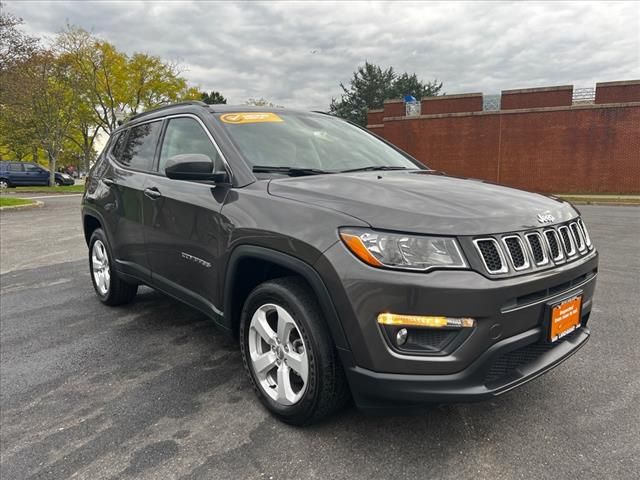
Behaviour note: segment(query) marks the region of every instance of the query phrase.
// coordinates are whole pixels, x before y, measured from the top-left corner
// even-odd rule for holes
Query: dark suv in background
[[[44,168],[37,163],[20,161],[0,161],[0,189],[18,186],[45,186],[49,185],[50,175],[50,171]],[[59,186],[63,186],[74,185],[75,181],[71,176],[65,173],[55,172],[55,183]]]
[[[586,343],[599,257],[578,212],[566,201],[475,180],[451,177],[430,169],[364,129],[325,114],[191,103],[171,106],[135,116],[115,132],[88,177],[82,211],[92,281],[99,298],[110,306],[132,301],[140,284],[149,285],[198,309],[239,340],[245,366],[261,401],[270,411],[289,423],[300,424],[316,421],[339,408],[351,396],[362,409],[415,407],[434,402],[491,399],[543,374],[572,355]]]

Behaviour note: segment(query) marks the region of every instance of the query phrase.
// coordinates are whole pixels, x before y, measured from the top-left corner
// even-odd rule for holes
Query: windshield
[[[285,112],[279,111],[277,113],[265,112],[244,112],[216,114],[216,119],[223,127],[249,164],[257,171],[264,171],[270,167],[285,169],[312,169],[318,172],[332,172],[383,167],[414,169],[423,168],[372,135],[346,122],[327,115]]]

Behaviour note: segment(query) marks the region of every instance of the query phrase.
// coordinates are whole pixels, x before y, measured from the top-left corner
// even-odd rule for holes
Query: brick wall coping
[[[366,128],[383,128],[384,126],[384,124],[374,124],[370,125],[366,125]],[[396,117],[390,117],[393,118],[398,118]]]
[[[610,108],[633,107],[640,107],[640,102],[630,102],[626,103],[590,104],[568,106],[544,107],[493,111],[462,112],[414,116],[408,117],[404,116],[394,117],[384,117],[383,122],[394,121],[403,121],[421,119],[473,116],[495,115],[506,114],[535,113],[569,110],[604,109]]]
[[[451,95],[429,96],[422,98],[421,101],[440,100],[475,97],[482,97],[483,93],[480,92],[478,93],[453,94]]]
[[[533,93],[545,92],[554,91],[569,90],[573,90],[573,85],[563,85],[561,86],[556,86],[535,88],[515,89],[506,90],[502,90],[501,94],[504,95],[514,94]]]
[[[372,109],[368,110],[368,113],[380,113],[384,112],[384,111],[383,107],[382,109]]]
[[[392,103],[404,103],[404,99],[387,99],[389,100],[384,100],[383,104]]]
[[[616,81],[606,82],[602,82],[596,83],[596,88],[600,87],[615,86],[625,86],[640,85],[640,79],[636,80]]]

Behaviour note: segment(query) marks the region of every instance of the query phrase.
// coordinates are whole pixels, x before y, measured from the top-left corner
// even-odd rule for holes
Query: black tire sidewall
[[[253,386],[262,402],[266,407],[284,420],[299,423],[312,414],[319,399],[318,394],[322,389],[320,384],[321,378],[319,372],[323,364],[323,350],[317,342],[317,332],[309,316],[314,314],[298,300],[294,294],[284,287],[274,282],[268,282],[257,287],[249,296],[242,311],[241,324],[241,345],[244,365],[251,378]],[[270,398],[262,389],[250,363],[250,356],[248,348],[248,336],[251,319],[255,311],[261,306],[268,303],[277,304],[286,310],[293,318],[303,339],[306,348],[309,365],[309,375],[306,390],[302,397],[296,404],[289,406],[281,405]]]

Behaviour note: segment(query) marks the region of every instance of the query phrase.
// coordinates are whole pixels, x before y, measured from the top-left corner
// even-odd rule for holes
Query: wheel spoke
[[[287,344],[288,342],[289,336],[293,328],[295,328],[295,324],[292,318],[287,311],[280,307],[276,305],[276,309],[278,316],[277,331],[277,335],[279,339],[282,344]]]
[[[288,366],[298,374],[305,384],[306,384],[308,376],[308,363],[307,359],[306,350],[301,353],[297,353],[290,351],[284,354],[287,360]]]
[[[253,357],[252,360],[255,370],[258,375],[262,377],[270,370],[276,365],[276,355],[271,350],[261,355],[257,355],[254,359]]]
[[[296,399],[296,395],[293,391],[290,380],[289,372],[289,368],[285,364],[281,364],[278,368],[277,377],[277,401],[284,405],[290,405],[294,403]]]
[[[252,324],[252,326],[266,343],[271,343],[276,335],[272,328],[268,324],[265,312],[262,310],[258,310],[255,314]]]
[[[92,259],[92,264],[94,272],[98,272],[97,271],[102,268],[102,263],[94,256]]]

